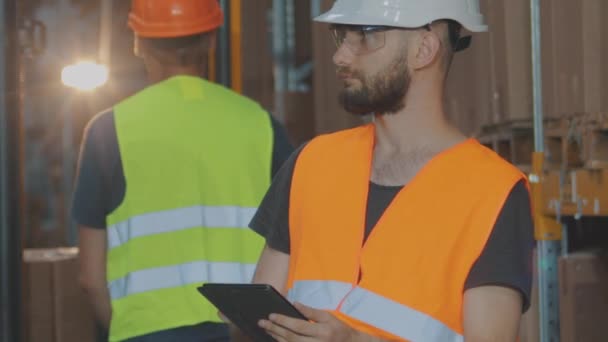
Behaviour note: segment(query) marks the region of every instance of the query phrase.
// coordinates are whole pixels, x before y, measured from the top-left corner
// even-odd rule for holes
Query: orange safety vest
[[[370,125],[317,137],[304,148],[297,160],[292,181],[289,213],[291,248],[288,283],[288,299],[316,308],[330,311],[353,328],[381,338],[415,341],[463,341],[463,290],[470,270],[482,252],[505,201],[515,184],[525,176],[519,170],[473,139],[469,139],[437,155],[402,189],[387,209],[363,246],[365,218],[375,133],[374,126]]]

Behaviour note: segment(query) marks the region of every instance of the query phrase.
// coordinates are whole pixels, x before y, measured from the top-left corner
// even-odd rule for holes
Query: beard
[[[394,114],[404,108],[404,99],[409,89],[411,79],[407,65],[406,55],[404,54],[374,76],[366,76],[358,72],[344,68],[339,68],[337,72],[349,72],[352,78],[357,79],[361,82],[361,86],[357,89],[350,89],[345,85],[339,95],[339,101],[345,110],[353,114],[362,116],[373,113],[381,115],[388,114]]]

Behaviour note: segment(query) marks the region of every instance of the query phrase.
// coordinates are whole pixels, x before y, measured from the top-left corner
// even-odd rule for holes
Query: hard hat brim
[[[411,28],[418,28],[437,20],[429,18],[419,17],[408,20],[407,26],[404,26],[403,19],[394,21],[394,24],[387,22],[387,18],[378,18],[361,14],[362,13],[352,14],[344,14],[336,13],[332,11],[327,12],[314,18],[315,22],[332,24],[347,25],[354,25],[387,26]],[[471,32],[488,32],[488,25],[471,25],[464,23],[457,18],[452,18],[446,17],[445,19],[451,19],[460,23],[467,30]]]

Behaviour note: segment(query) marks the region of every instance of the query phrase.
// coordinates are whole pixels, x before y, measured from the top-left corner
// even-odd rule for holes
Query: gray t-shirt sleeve
[[[265,238],[268,245],[274,249],[289,254],[290,248],[289,225],[289,205],[291,184],[297,158],[301,151],[305,145],[303,145],[292,153],[288,160],[284,163],[275,176],[272,183],[260,205],[249,226],[253,230]]]
[[[524,302],[523,311],[527,311],[530,306],[532,285],[533,267],[532,262],[535,243],[533,222],[529,192],[524,181],[520,181],[514,187],[510,193],[496,221],[492,232],[481,255],[471,269],[465,284],[465,290],[483,286],[502,286],[511,288],[522,293]]]
[[[120,169],[120,159],[118,143],[115,128],[113,111],[109,110],[97,115],[86,127],[80,153],[72,205],[72,216],[77,224],[100,229],[106,229],[106,217],[120,202],[124,194],[124,176],[122,180],[123,187],[113,185],[113,170]]]
[[[285,127],[280,122],[275,119],[273,115],[269,114],[270,115],[273,134],[273,149],[272,156],[271,175],[273,179],[280,169],[283,164],[288,160],[289,156],[293,153],[294,149],[288,137]]]

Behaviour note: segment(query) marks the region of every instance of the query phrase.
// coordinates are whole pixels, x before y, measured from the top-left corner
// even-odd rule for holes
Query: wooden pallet
[[[541,179],[543,183],[543,210],[547,215],[558,216],[608,216],[608,113],[582,113],[544,121],[545,155],[544,173]],[[532,171],[531,160],[534,150],[533,128],[532,120],[517,120],[483,127],[477,138],[481,143],[492,149],[527,174]]]
[[[608,169],[578,169],[564,172],[556,170],[546,172],[542,179],[543,185],[543,210],[547,215],[554,216],[608,216]]]
[[[534,150],[534,139],[532,122],[528,120],[514,120],[494,125],[484,126],[481,133],[476,137],[480,142],[489,148],[492,149],[505,159],[516,165],[524,167],[531,164],[532,158],[532,153]]]
[[[595,114],[585,115],[580,119],[580,124],[579,131],[583,141],[581,154],[585,167],[593,169],[608,168],[608,113],[593,113]]]
[[[548,119],[544,121],[545,156],[545,168],[551,170],[566,170],[580,168],[589,168],[593,169],[608,168],[608,113],[586,113],[582,114],[575,114],[556,119]],[[516,120],[482,127],[481,131],[476,138],[483,144],[492,149],[508,161],[522,168],[529,169],[534,148],[534,135],[532,120]]]

